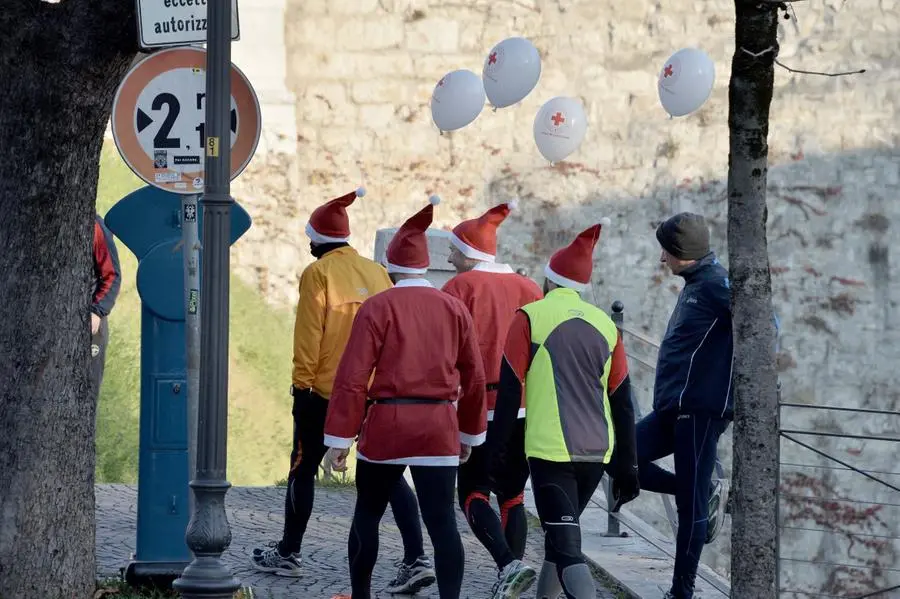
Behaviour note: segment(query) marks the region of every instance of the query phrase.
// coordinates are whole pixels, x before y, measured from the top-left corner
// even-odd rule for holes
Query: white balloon
[[[465,127],[476,119],[484,107],[485,101],[485,91],[481,80],[474,72],[467,70],[456,70],[445,75],[436,85],[433,92],[431,102],[432,119],[435,124],[442,132],[455,130]]]
[[[586,133],[587,125],[584,109],[578,100],[568,97],[555,97],[548,101],[539,109],[534,120],[533,131],[535,142],[541,154],[550,162],[557,162],[564,159],[575,151],[581,144]]]
[[[504,40],[495,45],[485,58],[482,77],[486,94],[493,107],[498,108],[508,107],[521,101],[534,89],[540,77],[541,71],[541,62],[539,52],[529,40],[519,37],[513,37]]]
[[[664,64],[659,74],[658,83],[658,91],[661,104],[669,115],[675,117],[688,115],[701,108],[710,96],[715,80],[715,65],[709,56],[702,50],[693,48],[684,48],[672,55]]]

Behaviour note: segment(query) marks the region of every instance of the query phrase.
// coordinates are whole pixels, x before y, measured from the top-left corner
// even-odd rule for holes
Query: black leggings
[[[464,551],[457,527],[454,502],[456,466],[411,466],[411,471],[424,523],[434,547],[434,560],[440,599],[459,599],[461,590],[464,567]],[[371,599],[371,577],[377,559],[379,544],[379,525],[394,490],[406,469],[405,465],[377,464],[361,460],[356,463],[356,477],[357,499],[348,544],[350,573],[353,599]]]
[[[492,456],[486,444],[474,447],[468,461],[459,466],[457,485],[459,504],[474,534],[490,553],[497,566],[501,570],[515,559],[522,560],[525,550],[528,526],[524,504],[524,488],[529,476],[528,464],[524,453],[525,419],[518,419],[506,448],[497,456]],[[490,493],[496,494],[500,510],[499,518],[490,503]],[[488,438],[493,434],[493,422],[488,422]]]
[[[324,428],[328,404],[328,400],[308,390],[296,390],[294,394],[294,400],[292,412],[294,421],[294,441],[285,500],[285,516],[283,536],[278,548],[282,556],[300,552],[303,540],[313,507],[315,491],[315,481],[319,466],[327,450],[324,444]],[[390,499],[397,525],[400,530],[404,548],[404,560],[408,565],[424,554],[422,532],[414,497],[409,497],[410,492],[402,478],[395,487]]]
[[[581,535],[579,519],[598,486],[604,472],[604,464],[597,462],[552,462],[534,458],[528,458],[536,507],[545,535],[545,560],[555,565],[558,577],[568,599],[580,599],[594,596],[593,579],[584,561],[581,549]]]

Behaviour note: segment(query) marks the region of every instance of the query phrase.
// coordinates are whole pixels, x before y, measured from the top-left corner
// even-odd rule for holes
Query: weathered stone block
[[[404,37],[404,30],[402,17],[390,15],[381,17],[375,16],[365,19],[354,19],[342,21],[337,27],[336,38],[329,41],[324,47],[336,47],[345,50],[355,51],[362,50],[369,52],[376,50],[402,47]]]
[[[328,4],[330,13],[342,15],[356,15],[367,14],[376,12],[379,6],[379,0],[329,0]]]
[[[432,87],[437,84],[440,78],[449,72],[460,69],[470,70],[481,76],[483,66],[482,62],[483,58],[477,55],[467,54],[425,54],[412,57],[416,75],[420,78],[432,81]]]
[[[353,101],[360,104],[395,102],[409,101],[412,87],[411,83],[391,78],[389,78],[353,82],[351,89],[351,96]]]
[[[427,18],[406,24],[406,47],[414,56],[418,53],[452,53],[457,52],[459,45],[459,37],[460,23],[454,20],[431,18]]]
[[[396,108],[394,104],[382,103],[380,104],[367,104],[358,107],[358,114],[357,121],[361,127],[373,130],[382,131],[389,129],[395,129],[399,126],[400,122],[396,114]]]
[[[428,273],[426,277],[435,287],[440,288],[451,278],[456,274],[455,270],[447,261],[450,251],[450,233],[439,229],[429,228],[426,232],[430,264]],[[376,233],[373,258],[377,263],[386,264],[385,254],[387,247],[399,228],[391,228],[379,229]]]
[[[316,48],[320,49],[333,48],[337,27],[337,21],[330,17],[308,17],[287,19],[286,26],[286,42],[288,49],[301,47],[306,48]],[[294,58],[301,59],[302,54]]]

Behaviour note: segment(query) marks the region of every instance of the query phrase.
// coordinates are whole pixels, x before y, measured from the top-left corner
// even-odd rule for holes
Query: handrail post
[[[612,510],[615,506],[615,502],[612,491],[612,477],[609,471],[604,478],[604,489],[607,501],[607,530],[604,536],[613,537],[627,536],[627,533],[622,532],[618,518],[613,514]],[[621,330],[624,323],[624,305],[621,301],[617,300],[611,305],[611,318],[621,335]]]

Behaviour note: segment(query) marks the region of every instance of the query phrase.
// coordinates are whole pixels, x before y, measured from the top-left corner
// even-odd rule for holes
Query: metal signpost
[[[190,483],[197,502],[185,538],[196,557],[172,586],[186,599],[230,599],[241,585],[221,560],[221,556],[231,543],[231,532],[225,509],[225,496],[230,486],[226,474],[230,262],[228,233],[233,201],[230,195],[230,182],[236,161],[241,159],[239,146],[228,143],[231,134],[230,99],[240,85],[231,68],[231,46],[229,37],[232,9],[230,2],[219,0],[208,6],[209,23],[207,43],[208,57],[206,76],[206,119],[205,188],[202,200],[203,222],[203,238],[201,294],[204,304],[201,314],[201,367],[197,465],[196,476]],[[255,141],[259,138],[259,110],[257,102]],[[238,138],[241,131],[239,110],[238,119]]]
[[[262,128],[258,99],[246,77],[230,62],[229,23],[234,34],[236,23],[229,3],[218,0],[208,6],[209,52],[195,47],[162,50],[142,60],[124,77],[113,102],[112,133],[122,158],[135,173],[153,187],[184,196],[181,209],[184,286],[183,304],[187,322],[188,404],[187,409],[191,483],[197,503],[185,536],[196,558],[175,585],[187,597],[226,597],[226,590],[236,583],[218,558],[231,541],[222,498],[229,485],[225,480],[225,439],[227,435],[227,346],[228,338],[229,228],[232,221],[230,181],[243,171],[256,150]],[[154,4],[183,7],[197,5],[197,0],[163,0]],[[205,248],[201,253],[197,226],[202,220]],[[203,193],[202,218],[196,202],[198,193]],[[188,41],[184,38],[166,40],[166,45]],[[139,488],[151,481],[139,480]],[[146,20],[139,27],[145,31]]]
[[[207,8],[208,2],[217,3],[222,0],[137,0],[136,13],[140,45],[144,48],[168,47],[188,44],[203,43],[207,40],[208,21]],[[231,40],[239,40],[239,24],[237,0],[231,0]]]
[[[200,350],[201,331],[199,298],[200,288],[200,264],[201,248],[199,232],[199,218],[198,195],[181,195],[182,252],[183,258],[186,335],[186,362],[188,399],[187,404],[188,446],[189,472],[192,477],[196,471],[196,433],[198,429]],[[189,511],[193,513],[195,503],[193,494],[189,494]]]

